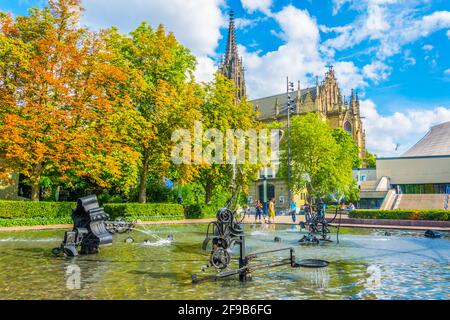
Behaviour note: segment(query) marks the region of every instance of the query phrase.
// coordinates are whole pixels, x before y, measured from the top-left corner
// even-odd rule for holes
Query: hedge
[[[66,218],[70,218],[71,213],[77,203],[67,202],[44,202],[22,201],[18,201],[0,200],[0,219],[26,219],[43,218],[50,219],[59,218],[57,219]]]
[[[149,203],[145,204],[135,203],[124,203],[120,204],[116,203],[112,204],[105,204],[104,207],[105,211],[109,214],[111,219],[115,219],[121,217],[133,220],[139,219],[140,220],[158,220],[165,219],[169,220],[176,219],[180,219],[184,218],[184,207],[178,204],[162,203]]]
[[[214,206],[208,205],[203,205],[193,204],[185,207],[185,212],[186,218],[190,219],[203,218],[211,218],[216,217],[218,209]]]
[[[366,219],[387,219],[410,220],[429,220],[444,221],[448,221],[450,217],[450,211],[442,210],[355,210],[348,213],[349,218]]]
[[[72,223],[71,214],[77,203],[69,202],[46,202],[16,201],[2,200],[0,203],[0,227],[17,226],[24,226],[43,225]],[[121,217],[133,220],[171,220],[184,218],[184,208],[180,205],[176,204],[158,203],[139,204],[137,203],[125,203],[121,204],[104,204],[105,211],[109,214],[111,219],[115,219]]]
[[[24,219],[0,219],[0,227],[5,227],[26,226],[35,226],[46,225],[67,224],[71,224],[73,223],[72,218],[68,217],[66,218],[44,218],[38,219],[40,218]]]

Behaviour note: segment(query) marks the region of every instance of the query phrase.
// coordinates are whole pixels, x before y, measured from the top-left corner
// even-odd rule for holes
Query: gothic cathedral
[[[360,150],[360,156],[364,161],[366,152],[365,137],[365,133],[361,119],[360,112],[360,105],[358,95],[352,90],[349,102],[342,95],[336,79],[334,69],[330,66],[323,81],[319,84],[318,77],[316,77],[316,85],[313,87],[302,89],[299,81],[297,91],[294,92],[296,109],[295,114],[300,115],[310,112],[317,112],[323,120],[328,120],[333,128],[340,127],[352,135]],[[226,51],[225,56],[219,67],[219,72],[228,78],[233,80],[238,89],[236,95],[237,100],[241,100],[246,95],[246,91],[243,62],[238,53],[235,31],[234,15],[231,10]],[[287,114],[287,96],[285,92],[277,95],[261,98],[250,101],[254,106],[259,115],[259,120],[264,122],[285,121]]]

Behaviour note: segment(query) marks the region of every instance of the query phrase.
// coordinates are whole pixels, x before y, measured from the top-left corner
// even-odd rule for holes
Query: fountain
[[[60,246],[51,250],[54,255],[62,253],[66,256],[77,256],[78,252],[77,247],[81,246],[80,254],[91,254],[99,252],[99,246],[112,245],[112,234],[129,232],[135,224],[135,222],[129,222],[122,219],[114,221],[107,221],[109,216],[99,204],[96,195],[91,195],[77,199],[77,206],[73,211],[71,216],[74,223],[73,230],[65,233],[64,239]]]
[[[202,249],[206,251],[209,243],[212,243],[210,254],[209,263],[206,267],[215,267],[219,272],[213,276],[199,277],[195,274],[192,275],[192,282],[197,283],[208,280],[215,280],[232,276],[238,275],[241,283],[251,279],[251,273],[256,270],[264,269],[288,265],[294,268],[303,266],[320,268],[328,265],[327,261],[311,259],[303,261],[296,262],[295,257],[295,251],[293,247],[289,247],[258,252],[247,254],[246,251],[244,230],[242,226],[243,218],[237,214],[236,209],[237,199],[239,199],[239,189],[235,192],[233,192],[225,207],[221,209],[217,212],[216,221],[210,223],[207,228],[205,240],[203,242]],[[287,252],[289,257],[282,259],[273,259],[267,263],[261,263],[254,265],[249,263],[259,257],[274,254],[274,253]],[[238,268],[233,270],[225,271],[229,266],[231,262],[230,252],[235,245],[239,245],[239,260]],[[281,237],[275,237],[274,242],[281,242]]]

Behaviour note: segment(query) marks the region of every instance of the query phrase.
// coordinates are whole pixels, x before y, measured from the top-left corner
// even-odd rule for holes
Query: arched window
[[[344,126],[344,130],[351,134],[352,134],[352,127],[351,123],[347,121],[348,122],[345,122]]]

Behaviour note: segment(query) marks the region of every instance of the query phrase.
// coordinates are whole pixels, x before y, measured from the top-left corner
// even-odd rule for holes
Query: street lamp
[[[268,211],[268,207],[267,184],[267,168],[264,168],[263,185],[263,199],[264,207],[263,205],[264,215],[266,215],[267,217]]]
[[[290,132],[290,119],[291,113],[294,113],[294,107],[295,109],[294,101],[291,95],[294,91],[294,83],[289,81],[289,77],[286,78],[287,82],[287,125],[288,133],[287,137],[288,141],[287,159],[288,173],[288,208],[290,208],[291,200],[291,156],[290,151],[291,153]]]

